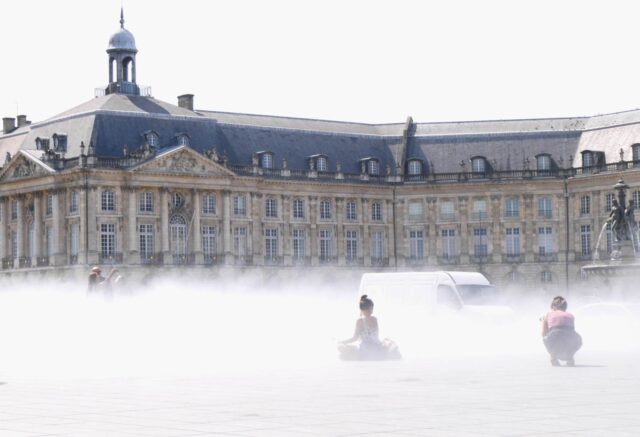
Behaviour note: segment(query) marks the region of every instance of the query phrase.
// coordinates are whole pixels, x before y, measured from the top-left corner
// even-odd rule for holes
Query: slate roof
[[[124,144],[132,151],[143,144],[145,133],[152,130],[160,136],[160,150],[175,146],[178,134],[187,134],[194,149],[203,152],[215,144],[218,153],[227,155],[231,165],[250,165],[252,153],[266,150],[274,153],[274,164],[277,169],[286,157],[290,169],[307,170],[309,156],[323,154],[328,157],[330,171],[334,171],[338,161],[346,173],[359,173],[359,159],[371,156],[379,159],[382,174],[389,165],[393,170],[401,158],[404,123],[378,124],[355,123],[209,111],[193,111],[148,97],[112,94],[91,100],[42,122],[23,127],[7,135],[0,135],[0,163],[8,150],[14,156],[18,150],[34,150],[36,137],[51,138],[55,132],[67,134],[68,157],[78,156],[80,143],[94,143],[98,156],[121,156]],[[584,150],[604,151],[607,162],[619,161],[619,148],[624,148],[626,160],[631,158],[630,145],[640,141],[640,110],[587,117],[433,123],[414,123],[407,142],[406,158],[422,158],[430,172],[458,172],[461,160],[467,161],[473,156],[485,156],[495,170],[520,170],[526,157],[535,168],[534,156],[541,153],[549,153],[557,164],[561,160],[567,165],[570,155],[574,157],[573,166],[581,166],[580,152]]]

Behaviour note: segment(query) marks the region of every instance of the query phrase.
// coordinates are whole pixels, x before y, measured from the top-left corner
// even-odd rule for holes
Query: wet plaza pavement
[[[177,376],[86,378],[63,377],[10,379],[0,371],[0,436],[55,436],[327,436],[385,435],[392,436],[534,436],[540,435],[623,436],[640,436],[640,373],[637,353],[580,351],[575,368],[552,368],[541,349],[538,354],[464,355],[407,359],[397,362],[330,362],[314,366],[271,366],[261,369],[260,363],[235,370]]]

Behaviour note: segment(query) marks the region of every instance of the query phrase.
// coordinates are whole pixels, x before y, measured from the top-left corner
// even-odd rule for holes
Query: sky
[[[182,0],[178,1],[124,0],[126,27],[137,37],[137,83],[151,86],[155,98],[176,104],[178,94],[193,93],[197,109],[373,123],[402,123],[408,115],[418,122],[585,116],[640,108],[640,66],[637,6],[631,1],[583,2],[574,1],[356,1],[304,1]],[[0,61],[0,117],[27,114],[31,121],[41,121],[93,98],[95,88],[106,85],[108,79],[107,44],[110,35],[118,29],[121,0],[23,0],[2,2],[0,36],[3,46]]]

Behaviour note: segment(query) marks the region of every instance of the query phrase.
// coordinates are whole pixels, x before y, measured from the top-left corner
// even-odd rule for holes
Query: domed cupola
[[[110,37],[107,52],[109,56],[109,84],[105,90],[106,94],[112,94],[116,93],[120,94],[139,95],[140,91],[136,81],[136,61],[135,59],[137,52],[134,35],[124,27],[124,17],[123,10],[121,8],[120,29]]]

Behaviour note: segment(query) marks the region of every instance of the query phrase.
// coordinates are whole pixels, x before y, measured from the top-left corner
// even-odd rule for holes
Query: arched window
[[[473,157],[472,159],[471,157],[472,168],[472,172],[475,173],[485,173],[486,171],[486,159],[483,157]]]
[[[273,168],[273,154],[269,152],[266,152],[261,155],[261,167],[266,169],[270,169]]]
[[[122,66],[123,72],[122,80],[126,82],[134,82],[133,75],[133,62],[132,58],[128,57],[123,60]]]
[[[190,144],[190,140],[188,136],[184,134],[182,134],[178,136],[177,141],[179,146],[189,146]]]
[[[379,173],[379,163],[377,159],[370,159],[367,164],[367,168],[369,176],[370,175],[378,175]]]
[[[318,156],[316,160],[316,165],[317,171],[322,172],[326,172],[328,169],[328,162],[327,157],[323,156]]]
[[[146,140],[148,145],[153,148],[157,148],[159,145],[159,136],[154,132],[150,132],[146,134]]]
[[[420,160],[414,159],[408,161],[408,174],[411,175],[418,175],[422,174],[422,163]]]
[[[551,159],[550,155],[546,154],[541,154],[536,157],[537,166],[537,170],[540,171],[547,172],[551,170]]]

